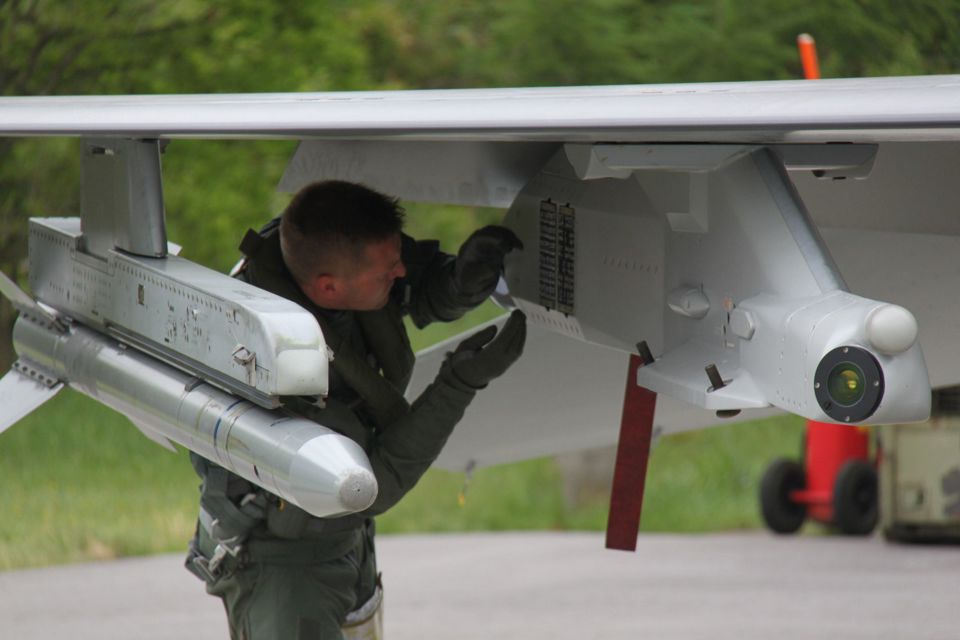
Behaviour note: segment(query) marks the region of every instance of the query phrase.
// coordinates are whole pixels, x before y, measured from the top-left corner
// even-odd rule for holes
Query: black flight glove
[[[495,326],[490,326],[467,338],[459,344],[454,352],[448,354],[441,371],[445,370],[450,372],[455,380],[474,390],[486,387],[489,382],[503,374],[521,355],[526,337],[526,318],[522,311],[515,310],[498,333]]]
[[[523,245],[517,236],[510,230],[501,226],[490,225],[476,231],[462,244],[457,256],[454,273],[454,283],[459,293],[475,304],[479,304],[493,293],[503,269],[505,255],[515,249],[522,249]]]

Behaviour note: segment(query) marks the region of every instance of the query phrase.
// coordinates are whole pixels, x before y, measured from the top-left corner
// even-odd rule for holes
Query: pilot
[[[406,314],[420,328],[434,321],[452,321],[483,302],[495,290],[506,253],[522,247],[514,233],[502,227],[489,226],[472,233],[454,257],[441,252],[436,241],[417,242],[402,233],[403,211],[396,200],[357,184],[329,180],[308,185],[294,197],[285,212],[258,232],[249,230],[240,247],[246,257],[236,277],[294,301],[315,315],[333,355],[327,399],[290,398],[285,407],[336,430],[358,442],[367,453],[380,489],[374,504],[364,512],[332,518],[315,517],[197,455],[190,456],[202,480],[200,518],[186,566],[206,581],[207,592],[224,600],[232,639],[382,638],[382,591],[374,553],[374,516],[392,507],[411,489],[435,459],[476,393],[505,371],[521,355],[526,333],[525,317],[517,310],[498,333],[492,326],[464,340],[447,358],[433,383],[410,405],[402,397],[415,361],[403,320]]]

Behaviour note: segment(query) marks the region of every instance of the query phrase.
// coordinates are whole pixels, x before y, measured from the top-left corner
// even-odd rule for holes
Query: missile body
[[[64,381],[72,387],[128,416],[150,439],[174,441],[321,518],[364,510],[375,500],[378,486],[365,453],[357,443],[319,424],[278,409],[269,410],[203,382],[159,360],[97,332],[74,323],[66,328],[23,314],[16,322],[13,337],[21,371],[32,370],[35,376]]]

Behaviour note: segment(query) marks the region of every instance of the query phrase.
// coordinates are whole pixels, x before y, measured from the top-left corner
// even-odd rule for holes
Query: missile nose
[[[364,451],[357,443],[342,435],[332,432],[312,438],[299,447],[290,467],[289,478],[289,494],[296,504],[314,516],[325,517],[360,511],[370,506],[376,497],[378,489],[376,479]]]
[[[341,480],[338,492],[339,500],[345,510],[354,512],[366,509],[373,503],[377,495],[377,483],[373,473],[365,469],[351,469]]]

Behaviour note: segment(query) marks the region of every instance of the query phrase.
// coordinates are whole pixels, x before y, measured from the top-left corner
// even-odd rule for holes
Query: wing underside
[[[627,354],[571,338],[531,325],[523,357],[505,375],[478,394],[450,439],[437,464],[449,470],[462,471],[471,463],[481,466],[616,444],[619,431],[628,362]],[[953,257],[960,253],[960,237],[954,235],[904,233],[824,228],[824,239],[853,290],[890,300],[913,310],[922,329],[920,337],[932,385],[936,388],[960,384],[960,373],[956,366],[960,351],[955,335],[955,318],[960,317],[960,298],[950,295],[932,297],[930,291],[956,291],[960,286],[960,276]],[[708,411],[662,395],[658,397],[654,423],[655,433],[663,435],[685,430],[732,423]],[[409,393],[411,399],[434,379],[443,357],[466,333],[419,353]],[[779,413],[777,409],[749,409],[731,421],[758,419]]]
[[[530,325],[523,357],[504,375],[477,395],[448,441],[436,464],[444,469],[461,471],[472,465],[483,466],[615,444],[618,438],[629,356],[622,352],[589,344]],[[662,396],[658,400],[654,425],[655,433],[663,434],[724,423],[714,413]],[[408,390],[408,397],[413,399],[433,380],[446,353],[467,334],[480,329],[476,328],[464,334],[438,344],[419,353],[413,379]],[[745,411],[743,419],[760,418],[775,414],[775,409]],[[503,317],[490,324],[503,324]]]
[[[573,145],[727,144],[792,146],[864,143],[878,147],[868,180],[816,179],[808,169],[790,175],[852,292],[908,306],[916,314],[933,386],[960,383],[955,364],[960,355],[960,342],[953,339],[957,275],[950,259],[960,235],[960,219],[953,211],[960,187],[953,168],[960,165],[960,75],[906,78],[639,86],[294,94],[0,98],[0,136],[67,136],[147,139],[206,138],[282,138],[302,140],[280,186],[290,192],[312,180],[334,178],[360,181],[408,200],[507,207],[559,149]],[[626,353],[589,344],[532,326],[525,355],[504,378],[477,397],[440,459],[441,466],[462,470],[471,461],[484,465],[616,442],[628,360]],[[717,423],[714,413],[660,396],[655,423],[665,432]],[[447,346],[441,345],[419,356],[412,394],[431,380]],[[16,396],[24,381],[7,376],[0,391]],[[765,415],[762,409],[744,417]]]

